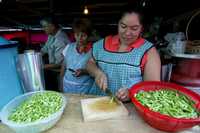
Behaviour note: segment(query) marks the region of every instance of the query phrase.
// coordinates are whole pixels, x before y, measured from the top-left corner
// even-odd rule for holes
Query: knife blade
[[[77,72],[73,69],[69,68],[67,69],[72,72]]]
[[[110,89],[107,88],[105,91],[106,94],[111,97],[110,102],[114,102],[113,101],[118,104],[120,104],[120,103],[116,96],[114,95],[113,94],[110,90]]]

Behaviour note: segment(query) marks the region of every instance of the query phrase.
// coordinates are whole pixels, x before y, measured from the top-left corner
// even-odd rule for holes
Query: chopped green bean
[[[27,123],[32,122],[43,119],[58,111],[62,106],[63,100],[62,102],[62,98],[60,94],[56,92],[41,92],[43,93],[38,93],[33,95],[19,105],[11,114],[8,118],[8,119],[18,123]]]
[[[183,94],[177,91],[173,90],[161,89],[163,90],[151,91],[146,91],[148,92],[142,91],[140,92],[135,95],[136,99],[143,105],[147,107],[151,110],[156,112],[160,112],[162,114],[168,115],[177,118],[196,118],[200,116],[200,113],[196,110],[194,106],[195,102]]]

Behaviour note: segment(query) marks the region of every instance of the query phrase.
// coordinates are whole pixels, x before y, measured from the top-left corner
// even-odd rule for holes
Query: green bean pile
[[[177,91],[162,89],[163,90],[151,91],[147,91],[149,92],[142,91],[136,94],[135,96],[138,101],[143,105],[149,108],[150,108],[150,110],[157,112],[177,118],[196,118],[200,115],[199,111],[198,113],[194,107],[194,101],[193,101],[183,94]]]
[[[58,111],[62,106],[62,102],[63,103],[61,95],[58,94],[60,93],[54,92],[45,92],[41,93],[38,93],[33,95],[19,105],[11,114],[8,118],[8,119],[18,123],[25,123],[34,122],[34,121],[43,119]]]

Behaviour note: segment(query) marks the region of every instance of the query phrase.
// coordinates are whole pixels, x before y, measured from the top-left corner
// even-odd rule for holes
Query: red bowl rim
[[[186,122],[200,122],[200,117],[196,118],[189,118],[191,119],[183,118],[179,118],[171,117],[167,115],[161,114],[161,113],[150,110],[149,108],[144,106],[135,98],[135,94],[139,91],[141,87],[145,87],[147,85],[158,85],[168,87],[171,89],[178,90],[182,93],[186,95],[192,99],[194,99],[195,97],[195,101],[198,101],[196,105],[197,110],[200,111],[200,95],[199,95],[192,91],[179,85],[172,83],[168,82],[154,81],[144,81],[142,82],[141,82],[132,86],[129,90],[129,96],[133,104],[135,104],[136,108],[137,108],[137,106],[141,108],[144,108],[144,111],[156,116],[160,118],[170,119],[170,120]],[[180,89],[177,89],[178,88]],[[191,97],[192,95],[192,98]]]

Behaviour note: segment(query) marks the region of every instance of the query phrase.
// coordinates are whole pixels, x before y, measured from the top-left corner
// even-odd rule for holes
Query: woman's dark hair
[[[92,34],[93,28],[92,24],[90,20],[86,18],[81,18],[79,19],[75,19],[73,23],[72,28],[76,31],[83,32],[87,34],[89,36]]]
[[[144,25],[144,18],[143,14],[140,10],[136,9],[135,9],[127,8],[129,9],[125,9],[121,15],[120,20],[125,16],[128,14],[134,13],[138,15],[139,21],[141,25]]]
[[[54,15],[45,15],[45,17],[44,15],[40,21],[40,23],[43,21],[48,22],[46,23],[52,24],[57,28],[59,28],[60,27],[58,21]]]

